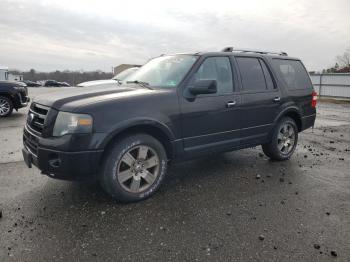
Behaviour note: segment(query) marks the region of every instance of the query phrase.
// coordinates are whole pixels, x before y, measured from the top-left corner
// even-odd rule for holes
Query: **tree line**
[[[342,55],[338,55],[336,58],[336,62],[334,66],[327,69],[323,69],[322,72],[323,73],[350,73],[350,46]]]
[[[44,80],[55,80],[59,82],[66,82],[73,86],[78,84],[82,82],[95,80],[106,79],[111,79],[114,75],[110,72],[104,72],[99,70],[95,71],[86,71],[88,72],[80,71],[68,71],[70,70],[61,71],[57,70],[53,72],[39,72],[34,69],[30,69],[29,71],[22,71],[14,70],[10,71],[10,73],[23,75],[23,79],[26,80],[35,81],[33,82]]]

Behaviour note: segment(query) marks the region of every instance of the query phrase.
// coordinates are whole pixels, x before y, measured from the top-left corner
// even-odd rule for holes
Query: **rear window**
[[[277,69],[281,74],[289,90],[290,89],[305,89],[312,88],[312,84],[307,72],[301,62],[296,60],[273,59],[274,63],[275,64]]]

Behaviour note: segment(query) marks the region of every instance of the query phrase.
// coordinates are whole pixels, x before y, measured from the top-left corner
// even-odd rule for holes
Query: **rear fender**
[[[275,128],[280,120],[281,119],[289,114],[292,114],[298,118],[294,120],[298,123],[297,124],[299,131],[301,131],[301,113],[298,107],[296,106],[290,106],[288,107],[283,109],[276,117],[274,121],[271,129],[268,136],[268,140],[270,141],[274,132]]]

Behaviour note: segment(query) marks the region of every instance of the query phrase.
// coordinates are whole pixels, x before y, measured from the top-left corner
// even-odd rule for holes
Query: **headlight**
[[[14,89],[19,90],[25,90],[24,86],[13,86]]]
[[[79,133],[91,133],[92,131],[93,120],[91,116],[86,114],[77,114],[65,112],[59,112],[57,116],[53,131],[53,136],[57,137],[62,136],[66,134]]]

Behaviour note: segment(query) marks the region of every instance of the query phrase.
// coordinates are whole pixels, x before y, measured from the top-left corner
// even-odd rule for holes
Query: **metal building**
[[[350,73],[325,73],[323,74],[311,74],[310,76],[316,92],[320,95],[318,96],[339,97],[350,98]]]

